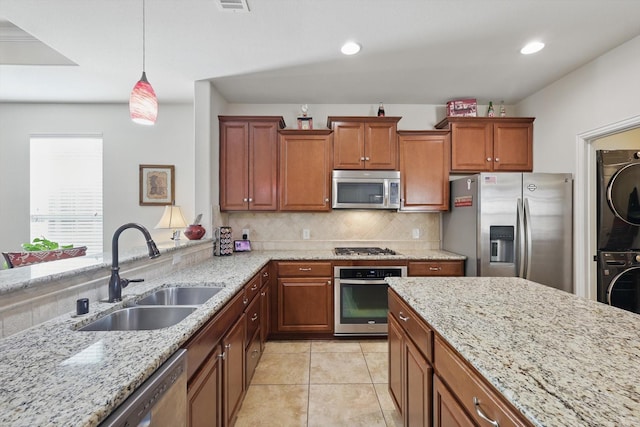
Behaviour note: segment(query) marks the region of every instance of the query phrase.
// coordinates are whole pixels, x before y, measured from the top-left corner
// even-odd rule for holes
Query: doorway
[[[595,300],[597,299],[597,267],[594,257],[597,252],[597,239],[596,220],[597,216],[596,163],[596,150],[603,149],[621,149],[640,148],[640,116],[636,116],[629,119],[604,126],[578,135],[576,139],[576,168],[574,192],[575,226],[574,224],[575,293],[580,296]]]

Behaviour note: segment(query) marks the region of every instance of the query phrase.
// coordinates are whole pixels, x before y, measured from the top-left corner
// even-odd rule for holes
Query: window
[[[59,136],[32,136],[30,140],[30,239],[43,236],[62,245],[87,246],[87,254],[103,252],[102,136]]]

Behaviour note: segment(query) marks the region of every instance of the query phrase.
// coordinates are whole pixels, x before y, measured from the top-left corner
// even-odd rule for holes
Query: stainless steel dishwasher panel
[[[187,391],[186,354],[187,350],[181,349],[175,353],[121,405],[99,426],[108,427],[122,427],[127,426],[150,427],[187,427]]]

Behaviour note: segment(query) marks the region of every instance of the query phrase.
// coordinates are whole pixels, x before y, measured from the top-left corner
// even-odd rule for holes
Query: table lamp
[[[180,228],[185,228],[187,224],[179,206],[173,205],[167,205],[159,222],[154,228],[157,229],[173,229],[173,234],[171,239],[177,242],[180,238]]]

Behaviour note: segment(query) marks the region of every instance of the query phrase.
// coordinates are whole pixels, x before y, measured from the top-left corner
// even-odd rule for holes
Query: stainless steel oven
[[[335,319],[334,330],[334,335],[338,336],[361,335],[387,335],[388,330],[387,325],[388,303],[387,291],[388,286],[383,278],[388,277],[405,277],[408,269],[404,266],[369,267],[363,266],[335,266],[334,271],[334,287],[335,291],[334,306]]]

